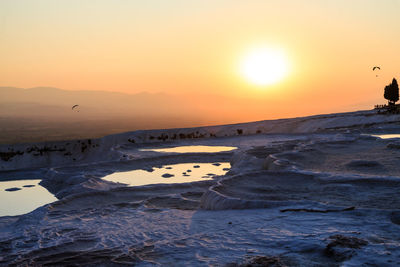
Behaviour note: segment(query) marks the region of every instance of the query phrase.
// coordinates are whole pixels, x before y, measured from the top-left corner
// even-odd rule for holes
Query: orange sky
[[[187,95],[191,96],[216,94],[229,97],[246,99],[245,105],[252,105],[252,99],[264,101],[269,110],[278,110],[279,114],[266,113],[249,115],[249,119],[292,116],[371,108],[374,103],[384,103],[383,88],[394,77],[400,78],[400,0],[323,0],[302,1],[291,0],[270,1],[206,0],[197,1],[183,0],[112,1],[44,0],[2,0],[0,6],[0,86],[30,87],[49,86],[70,90],[101,90],[134,93],[145,91]],[[291,71],[285,79],[275,85],[257,86],[248,82],[238,73],[240,58],[254,45],[278,47],[285,51],[290,62]],[[377,78],[372,70],[374,65],[382,66]]]

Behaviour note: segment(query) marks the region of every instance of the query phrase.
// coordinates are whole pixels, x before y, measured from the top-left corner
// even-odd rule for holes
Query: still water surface
[[[230,162],[216,162],[214,163],[186,163],[167,165],[162,166],[159,168],[154,168],[150,170],[135,170],[124,172],[117,172],[104,177],[105,180],[127,184],[130,186],[138,186],[152,184],[157,184],[161,183],[165,184],[180,183],[184,183],[211,179],[217,175],[225,175],[228,170],[229,172]]]
[[[237,149],[237,147],[225,146],[210,146],[197,145],[193,146],[182,146],[167,148],[147,149],[140,149],[140,151],[149,151],[165,153],[214,153],[231,151]]]
[[[382,134],[380,135],[373,135],[371,136],[378,137],[384,139],[400,138],[400,134]]]
[[[49,192],[43,187],[39,185],[40,180],[22,180],[4,181],[0,182],[0,216],[12,216],[24,214],[30,212],[39,207],[57,200],[57,198]]]

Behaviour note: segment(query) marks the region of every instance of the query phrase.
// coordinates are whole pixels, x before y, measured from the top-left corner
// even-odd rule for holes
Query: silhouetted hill
[[[176,97],[172,95],[143,93],[135,94],[126,94],[113,92],[95,91],[70,91],[47,87],[39,87],[26,89],[7,87],[0,87],[0,116],[29,116],[35,114],[46,115],[45,112],[50,117],[59,116],[68,117],[72,116],[70,108],[77,103],[80,107],[80,117],[115,116],[130,116],[139,114],[154,115],[158,115],[162,114],[166,116],[179,114],[192,108]]]
[[[0,143],[15,143],[99,137],[109,134],[141,129],[184,127],[204,125],[204,117],[194,106],[187,103],[184,99],[165,94],[152,94],[148,93],[128,94],[99,91],[70,91],[47,87],[39,87],[27,89],[8,87],[0,87]],[[71,106],[78,104],[80,108],[72,110]]]
[[[177,95],[144,93],[130,94],[101,91],[73,91],[47,87],[38,87],[27,89],[8,87],[0,87],[0,143],[14,143],[101,137],[109,134],[142,129],[158,129],[192,127],[236,123],[278,118],[290,115],[291,110],[295,113],[301,112],[301,107],[294,110],[289,105],[274,105],[262,98],[250,98],[242,97],[238,98],[189,92],[185,95]],[[72,105],[79,105],[78,109],[71,110]],[[339,107],[337,112],[346,110]],[[303,107],[308,108],[306,102]]]

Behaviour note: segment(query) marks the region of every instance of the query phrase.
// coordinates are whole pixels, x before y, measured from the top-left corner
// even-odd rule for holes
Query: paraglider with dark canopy
[[[388,105],[390,106],[394,106],[395,104],[399,99],[399,89],[397,81],[395,78],[393,78],[392,83],[386,86],[385,85],[384,94],[384,98],[388,100]]]
[[[79,108],[78,110],[79,105],[74,105],[74,107],[73,105],[71,109],[73,110],[77,110],[75,111],[79,112]]]
[[[380,70],[381,68],[379,66],[375,66],[371,69],[374,71],[376,70]],[[378,77],[378,74],[376,74],[376,77]]]

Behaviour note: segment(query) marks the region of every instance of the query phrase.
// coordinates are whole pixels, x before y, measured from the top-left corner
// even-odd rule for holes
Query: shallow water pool
[[[22,180],[4,181],[0,182],[0,216],[12,216],[24,214],[30,212],[39,207],[57,200],[57,198],[49,192],[43,187],[39,185],[40,180]]]
[[[152,184],[158,184],[185,183],[212,179],[214,176],[225,175],[230,168],[230,162],[216,162],[214,163],[186,163],[167,165],[153,168],[149,170],[135,170],[124,172],[117,172],[104,177],[105,180],[127,184],[130,186],[138,186]]]
[[[141,149],[138,151],[148,151],[166,153],[211,153],[224,152],[231,151],[237,149],[237,147],[225,146],[211,146],[195,145],[193,146],[182,146],[167,148],[157,148]]]
[[[371,136],[378,137],[383,139],[387,139],[400,138],[400,134],[382,134],[378,135],[373,135]]]

